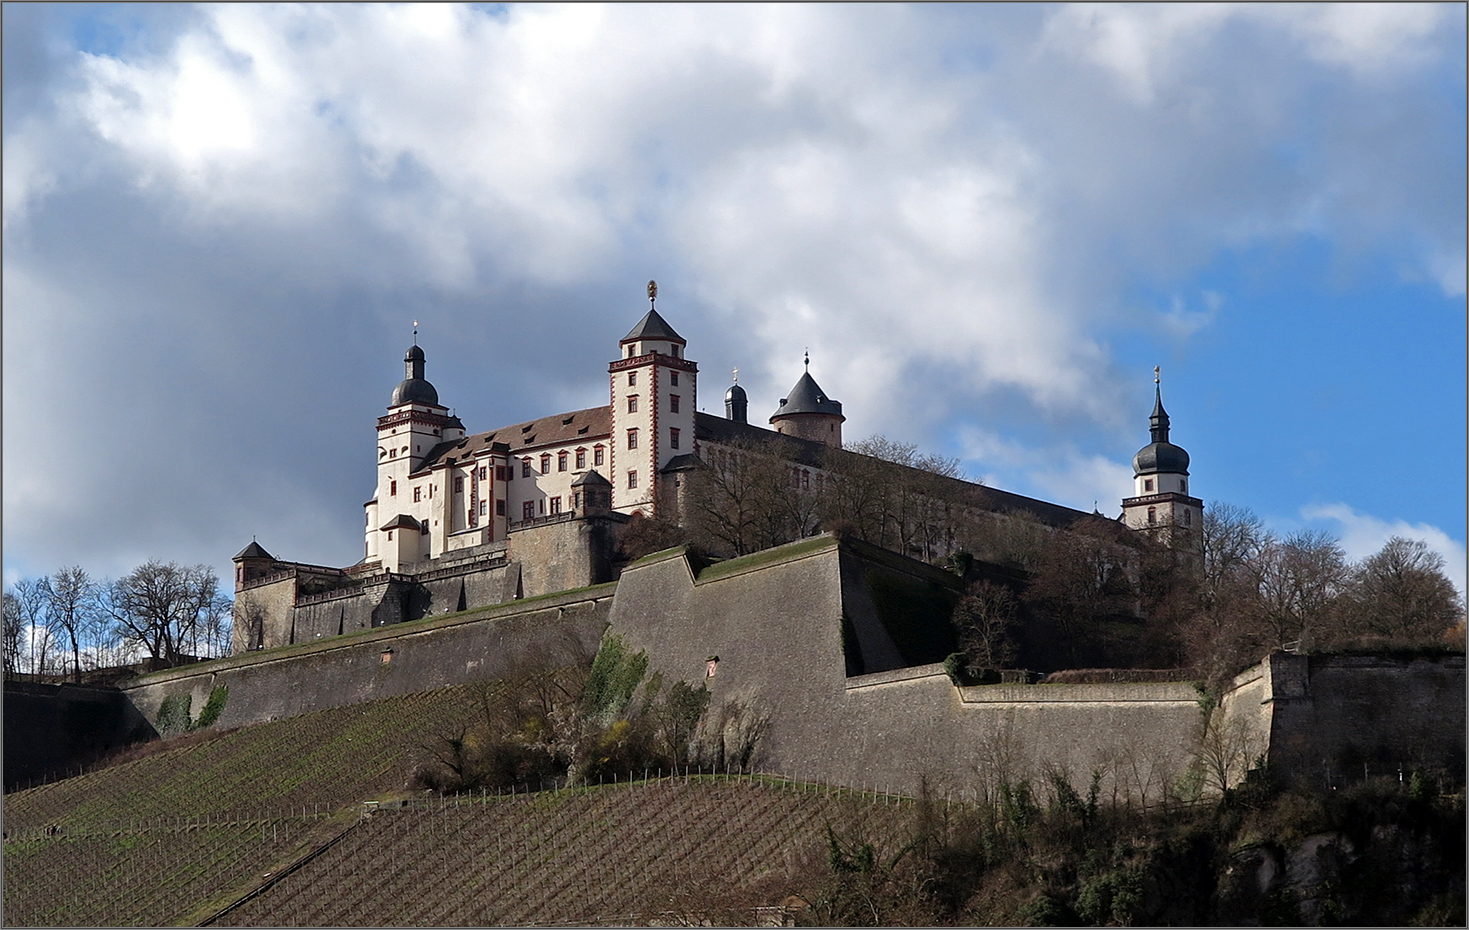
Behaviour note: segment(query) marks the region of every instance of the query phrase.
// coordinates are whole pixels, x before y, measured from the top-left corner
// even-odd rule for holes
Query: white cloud
[[[1393,536],[1422,540],[1432,550],[1445,558],[1447,575],[1463,597],[1466,590],[1466,549],[1464,543],[1454,539],[1437,527],[1426,524],[1412,524],[1402,520],[1384,520],[1358,511],[1343,502],[1302,507],[1300,517],[1309,522],[1325,522],[1337,528],[1343,548],[1351,560],[1359,560],[1376,553]]]
[[[1442,191],[1463,165],[1419,142],[1443,113],[1411,106],[1462,20],[1462,10],[1145,6],[983,8],[840,6],[524,5],[491,16],[465,5],[237,5],[202,6],[165,47],[148,53],[72,54],[46,92],[54,106],[5,127],[6,535],[50,553],[68,551],[77,532],[55,510],[80,521],[125,478],[145,481],[155,450],[125,427],[143,399],[209,452],[178,462],[178,502],[145,493],[96,517],[88,538],[123,539],[150,521],[191,540],[239,533],[241,487],[269,476],[311,473],[263,522],[307,528],[299,499],[337,493],[353,432],[335,422],[272,428],[268,404],[315,403],[363,382],[350,343],[422,311],[476,372],[485,416],[536,415],[594,380],[549,390],[520,376],[528,365],[567,381],[582,377],[563,351],[597,356],[639,306],[605,296],[654,275],[728,363],[741,365],[754,409],[772,409],[809,345],[816,377],[846,404],[851,436],[877,431],[919,443],[986,402],[1056,422],[1134,428],[1108,342],[1121,329],[1199,338],[1224,307],[1206,292],[1163,314],[1125,299],[1137,281],[1173,289],[1218,252],[1308,232],[1367,243],[1412,231],[1408,266],[1463,295],[1463,209]],[[1065,446],[1027,452],[1019,446],[976,461],[1016,484],[1082,508],[1113,508],[1130,485],[1127,466]],[[27,454],[52,438],[50,416],[60,402],[72,433],[131,450],[112,468]],[[1384,114],[1392,116],[1396,148],[1378,140]],[[1344,67],[1371,91],[1340,90]]]
[[[959,430],[960,460],[970,474],[979,476],[988,486],[1025,493],[1089,512],[1095,508],[1105,515],[1114,516],[1120,512],[1120,500],[1132,494],[1133,474],[1130,465],[1118,462],[1101,455],[1085,453],[1068,443],[1041,448],[1026,445],[985,430],[968,427]]]

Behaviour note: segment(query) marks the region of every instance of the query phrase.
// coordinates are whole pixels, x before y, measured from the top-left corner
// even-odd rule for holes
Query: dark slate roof
[[[410,378],[400,382],[394,389],[389,406],[394,407],[411,403],[434,406],[440,406],[436,389],[426,379]]]
[[[783,435],[766,428],[702,412],[695,412],[695,432],[697,440],[724,443],[741,441],[758,442],[778,441],[783,444],[790,459],[809,466],[820,467],[823,453],[827,448],[823,443]]]
[[[270,559],[274,558],[256,542],[252,540],[252,543],[235,556],[233,557],[232,561],[238,561],[246,559],[253,559],[257,558]]]
[[[842,417],[841,403],[832,399],[825,394],[807,371],[801,377],[786,398],[782,398],[780,405],[771,420],[789,415],[798,414],[821,414]]]
[[[422,524],[412,516],[404,514],[398,514],[388,522],[381,526],[379,530],[406,529],[411,529],[416,530],[421,529]]]
[[[661,474],[687,470],[695,468],[702,464],[702,460],[696,455],[689,452],[672,458],[661,470]]]
[[[640,340],[667,340],[686,345],[686,341],[680,336],[673,329],[653,308],[642,319],[620,342],[624,342]]]
[[[696,439],[723,444],[733,441],[778,441],[783,443],[791,460],[813,467],[824,467],[825,456],[857,454],[830,448],[821,443],[782,435],[771,430],[698,411],[695,415]],[[938,477],[938,481],[951,485],[956,492],[971,495],[979,507],[992,512],[1017,512],[1026,514],[1050,526],[1065,527],[1082,518],[1092,519],[1092,515],[1079,510],[959,479]]]
[[[413,474],[418,475],[442,463],[469,458],[502,444],[513,456],[545,447],[606,440],[611,432],[611,406],[601,406],[536,419],[465,437],[461,440],[441,443],[432,448]]]
[[[593,468],[582,475],[572,482],[571,487],[612,487],[612,483]]]
[[[1138,451],[1133,459],[1135,476],[1162,473],[1172,473],[1188,475],[1189,455],[1183,448],[1168,442],[1154,442]]]
[[[725,397],[726,401],[738,400],[741,401],[747,401],[747,395],[744,389],[737,383],[731,386],[727,391]]]

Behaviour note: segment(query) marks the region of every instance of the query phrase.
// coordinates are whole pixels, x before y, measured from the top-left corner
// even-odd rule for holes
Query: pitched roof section
[[[256,542],[252,540],[252,543],[235,556],[233,557],[232,561],[239,561],[247,559],[263,558],[264,559],[273,559],[273,557]]]
[[[812,467],[829,467],[829,460],[823,456],[857,454],[829,448],[822,443],[783,435],[764,428],[699,412],[695,416],[696,438],[701,441],[718,443],[736,441],[780,441],[790,460]],[[1002,513],[1013,511],[1026,514],[1045,524],[1056,527],[1065,527],[1082,518],[1091,518],[1091,514],[1060,505],[959,479],[931,476],[939,482],[971,495],[978,506],[987,511]]]
[[[413,474],[418,475],[440,465],[477,456],[502,445],[513,455],[553,446],[561,446],[608,439],[611,431],[611,406],[601,406],[536,419],[469,436],[462,440],[440,443],[431,450]]]
[[[771,419],[773,420],[784,416],[796,414],[822,414],[842,417],[841,403],[828,397],[807,371],[800,378],[787,397],[783,398],[779,407]]]
[[[603,487],[612,488],[611,482],[594,469],[586,472],[571,483],[572,487]]]
[[[642,319],[619,343],[625,343],[630,341],[651,340],[667,340],[686,345],[686,341],[680,336],[673,329],[653,308]]]

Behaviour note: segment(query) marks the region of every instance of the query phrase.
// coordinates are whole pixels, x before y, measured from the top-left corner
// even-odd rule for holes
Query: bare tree
[[[1436,642],[1464,616],[1464,606],[1457,592],[1445,573],[1445,560],[1422,541],[1394,536],[1375,554],[1362,561],[1352,573],[1347,589],[1349,613],[1347,635]]]
[[[970,587],[955,609],[954,622],[959,634],[959,640],[970,666],[981,668],[1006,668],[1017,656],[1018,648],[1013,635],[1018,606],[1017,600],[1008,588],[988,581],[980,581]]]
[[[1271,649],[1311,645],[1317,637],[1328,636],[1338,621],[1333,613],[1348,573],[1344,552],[1334,539],[1321,532],[1305,531],[1291,536],[1283,541],[1270,539],[1261,547],[1257,556],[1247,564],[1257,588],[1255,619],[1260,644]]]
[[[97,587],[86,571],[79,566],[61,568],[45,583],[44,591],[47,601],[47,619],[53,630],[70,645],[72,656],[73,681],[81,682],[81,644],[97,610]]]
[[[203,565],[188,567],[151,560],[112,584],[109,600],[109,609],[123,637],[134,642],[147,651],[151,658],[174,666],[180,661],[183,644],[196,643],[199,628],[212,611],[222,609],[217,577],[212,569]]]
[[[15,678],[20,668],[21,652],[21,644],[24,635],[25,623],[20,599],[11,589],[3,592],[3,640],[4,678],[9,679]]]
[[[808,534],[817,522],[823,483],[811,480],[813,467],[795,464],[785,439],[773,438],[766,440],[735,440],[710,453],[706,465],[688,474],[688,514],[693,540],[713,552],[739,556],[792,541]]]
[[[48,578],[43,576],[35,579],[24,578],[14,583],[10,593],[15,597],[16,613],[20,627],[19,638],[25,642],[25,649],[32,674],[43,674],[47,669],[47,658],[52,638],[46,619]]]

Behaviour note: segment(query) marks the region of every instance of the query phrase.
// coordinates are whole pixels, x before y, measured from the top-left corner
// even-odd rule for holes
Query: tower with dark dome
[[[746,392],[738,383],[738,368],[734,374],[735,381],[725,394],[725,404],[726,418],[739,423],[747,423],[748,400]]]
[[[845,421],[841,403],[827,396],[809,373],[809,353],[805,359],[806,370],[786,397],[781,398],[777,411],[772,415],[769,422],[776,431],[782,434],[819,442],[838,448],[842,447],[841,424]]]
[[[1189,455],[1184,449],[1170,441],[1170,419],[1161,401],[1160,370],[1155,367],[1155,406],[1150,417],[1151,442],[1133,456],[1134,480],[1134,496],[1123,499],[1123,521],[1129,528],[1151,533],[1166,542],[1185,539],[1195,541],[1199,538],[1202,522],[1203,502],[1189,494]]]
[[[463,439],[465,433],[463,423],[440,404],[437,391],[425,377],[425,354],[415,341],[404,356],[405,376],[392,391],[387,413],[378,418],[376,455],[378,476],[376,495],[366,503],[366,559],[380,559],[389,571],[402,571],[429,557],[429,536],[423,531],[422,521],[411,515],[429,494],[442,499],[442,490],[424,481],[411,488],[408,478],[439,443]]]

